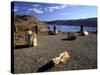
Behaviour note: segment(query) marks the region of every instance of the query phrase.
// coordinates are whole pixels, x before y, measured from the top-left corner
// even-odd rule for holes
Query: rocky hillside
[[[40,21],[35,17],[30,15],[14,15],[14,23],[17,33],[18,31],[22,31],[22,32],[26,30],[27,28],[30,29],[34,30],[34,26],[37,25],[37,26],[40,32],[41,31],[44,29],[46,29],[46,25]]]
[[[14,24],[13,22],[14,27],[13,25],[14,29],[13,27],[14,31],[14,46],[21,45],[25,45],[24,34],[25,36],[25,32],[27,29],[31,29],[34,33],[35,28],[34,28],[37,24],[38,30],[40,33],[43,32],[47,31],[47,28],[45,24],[40,21],[35,17],[30,15],[14,15],[14,17],[12,16],[14,19],[13,20]]]

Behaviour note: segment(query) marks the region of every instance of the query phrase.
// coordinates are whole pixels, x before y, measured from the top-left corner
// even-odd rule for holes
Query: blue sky
[[[14,2],[14,9],[11,10],[15,12],[15,14],[25,14],[34,16],[38,18],[39,20],[44,21],[58,20],[62,20],[77,19],[81,19],[90,18],[97,17],[97,7],[95,6],[79,5],[75,5],[61,4],[56,4],[42,3],[27,2]]]

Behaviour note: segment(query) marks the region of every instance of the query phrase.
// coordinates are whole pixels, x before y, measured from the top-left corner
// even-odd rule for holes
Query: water
[[[79,32],[80,30],[80,26],[72,26],[60,25],[56,25],[56,29],[59,31],[64,32]],[[84,32],[85,31],[94,32],[98,29],[95,27],[83,27]],[[53,30],[54,25],[49,25],[51,24],[47,25],[50,29],[51,30]]]

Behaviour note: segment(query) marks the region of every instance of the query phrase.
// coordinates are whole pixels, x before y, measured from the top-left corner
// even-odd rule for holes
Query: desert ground
[[[66,40],[67,36],[67,33],[59,33],[56,35],[40,34],[37,35],[38,43],[39,44],[35,47],[31,47],[27,48],[29,47],[18,48],[14,49],[14,73],[33,73],[38,71],[38,69],[47,63],[53,58],[57,56],[59,54],[65,51],[68,51],[70,55],[70,58],[68,62],[57,65],[48,69],[48,71],[46,68],[45,72],[58,71],[64,71],[75,70],[92,69],[96,69],[97,67],[97,34],[95,33],[91,33],[87,36],[79,36],[74,40]]]

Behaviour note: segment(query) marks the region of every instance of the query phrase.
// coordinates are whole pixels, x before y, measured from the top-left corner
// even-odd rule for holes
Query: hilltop
[[[43,21],[47,24],[51,24],[62,25],[67,25],[80,26],[80,25],[87,26],[96,27],[97,25],[97,18],[89,18],[85,19],[81,19],[71,20],[60,20],[48,21]]]
[[[12,28],[14,31],[14,46],[20,45],[24,45],[25,43],[24,37],[25,33],[25,31],[28,29],[32,29],[30,30],[35,31],[35,26],[39,27],[38,28],[38,31],[39,33],[47,31],[47,29],[46,25],[35,17],[30,15],[13,15],[12,18],[13,16],[12,21],[13,19],[12,23],[13,21],[12,26],[14,28]]]
[[[26,31],[24,30],[28,28],[29,29],[33,29],[35,25],[37,25],[40,32],[44,29],[46,29],[46,25],[35,17],[30,15],[14,15],[14,24],[17,32],[18,31]]]

